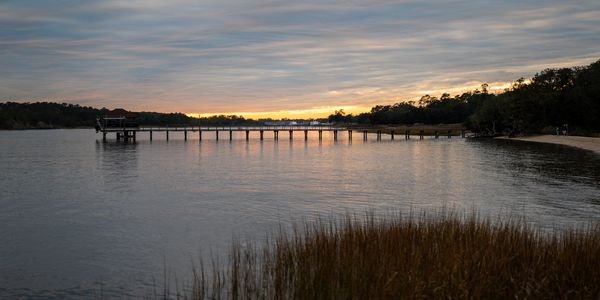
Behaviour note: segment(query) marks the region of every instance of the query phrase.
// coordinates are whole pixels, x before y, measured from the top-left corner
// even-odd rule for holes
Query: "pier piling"
[[[245,139],[249,142],[251,131],[258,131],[260,134],[260,139],[264,141],[264,131],[273,131],[275,140],[279,140],[279,131],[288,131],[290,140],[294,140],[294,133],[303,131],[305,141],[308,141],[308,136],[310,131],[318,132],[319,141],[323,140],[323,131],[332,132],[333,138],[336,142],[340,138],[339,133],[348,130],[348,139],[352,141],[353,130],[364,133],[365,139],[369,129],[365,128],[353,129],[346,127],[322,126],[255,126],[232,126],[228,127],[222,126],[167,126],[160,127],[154,126],[143,127],[139,126],[133,127],[123,127],[101,128],[98,132],[102,134],[102,141],[106,141],[109,134],[115,133],[117,141],[136,141],[137,137],[137,133],[148,133],[149,140],[153,142],[154,136],[154,131],[165,133],[166,141],[170,140],[171,132],[183,132],[183,141],[187,141],[191,133],[193,138],[194,131],[198,131],[198,138],[201,142],[203,138],[203,131],[215,131],[215,140],[219,140],[221,131],[229,131],[229,140],[233,141],[233,131],[245,132]],[[382,130],[377,130],[378,138],[381,140]]]

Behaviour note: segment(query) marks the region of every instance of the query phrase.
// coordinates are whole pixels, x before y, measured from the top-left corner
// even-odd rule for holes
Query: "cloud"
[[[600,4],[596,1],[344,1],[266,1],[248,0],[102,1],[80,0],[44,1],[0,1],[0,100],[31,101],[51,99],[92,105],[146,110],[200,112],[245,111],[305,111],[325,107],[365,107],[419,97],[422,91],[458,91],[482,82],[507,82],[522,76],[527,77],[544,68],[587,64],[600,58]]]

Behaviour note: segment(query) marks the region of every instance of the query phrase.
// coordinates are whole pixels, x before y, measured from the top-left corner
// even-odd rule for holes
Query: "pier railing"
[[[264,132],[272,131],[275,140],[279,139],[279,131],[289,131],[289,139],[293,139],[294,132],[304,132],[304,139],[308,140],[308,132],[318,132],[319,139],[322,139],[322,135],[323,131],[328,131],[333,133],[334,140],[338,139],[338,132],[343,131],[348,131],[348,137],[351,141],[353,132],[361,132],[365,141],[369,132],[377,134],[377,140],[381,140],[382,134],[389,134],[392,140],[398,135],[404,134],[405,139],[410,139],[412,134],[418,135],[419,139],[423,139],[426,135],[435,137],[436,139],[443,135],[447,135],[449,139],[456,131],[449,129],[445,132],[438,130],[428,133],[423,129],[419,129],[417,133],[408,129],[403,132],[394,128],[357,128],[328,125],[312,125],[303,126],[294,125],[250,126],[204,126],[173,125],[169,126],[151,126],[129,127],[111,127],[101,128],[103,135],[103,140],[106,141],[107,133],[115,133],[118,140],[122,139],[127,140],[131,139],[136,140],[136,136],[138,132],[148,132],[151,141],[153,138],[153,132],[166,132],[166,140],[169,140],[169,132],[184,132],[184,140],[187,140],[189,132],[198,132],[198,137],[201,141],[203,132],[214,132],[215,137],[218,141],[220,132],[228,132],[230,141],[233,139],[233,132],[245,132],[245,138],[249,141],[250,132],[259,132],[261,141],[264,137]],[[465,138],[465,130],[460,130],[460,136]]]
[[[320,130],[326,131],[339,130],[345,130],[347,127],[334,126],[330,125],[315,125],[299,126],[295,125],[277,126],[203,126],[170,125],[172,126],[151,126],[129,127],[110,127],[102,128],[102,131],[112,132],[121,131],[199,131],[269,131],[278,130],[283,131],[287,130],[300,131],[307,130],[311,131]]]

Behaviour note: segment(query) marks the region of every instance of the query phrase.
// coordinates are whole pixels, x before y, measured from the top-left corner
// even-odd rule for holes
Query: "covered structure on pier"
[[[99,130],[107,128],[136,128],[140,126],[137,122],[137,114],[126,110],[121,108],[117,108],[107,112],[104,116],[97,118],[96,130]]]

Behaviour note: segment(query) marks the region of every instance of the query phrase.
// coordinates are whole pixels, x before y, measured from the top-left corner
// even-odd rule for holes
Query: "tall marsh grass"
[[[404,217],[398,216],[378,219],[371,213],[361,217],[348,217],[342,220],[306,222],[289,232],[282,230],[263,245],[234,243],[225,267],[216,264],[208,268],[201,266],[194,271],[192,298],[197,299],[454,299],[474,298],[495,299],[600,299],[600,226],[592,225],[585,228],[554,232],[541,231],[519,220],[491,221],[473,214],[468,216],[450,213],[439,213]]]

